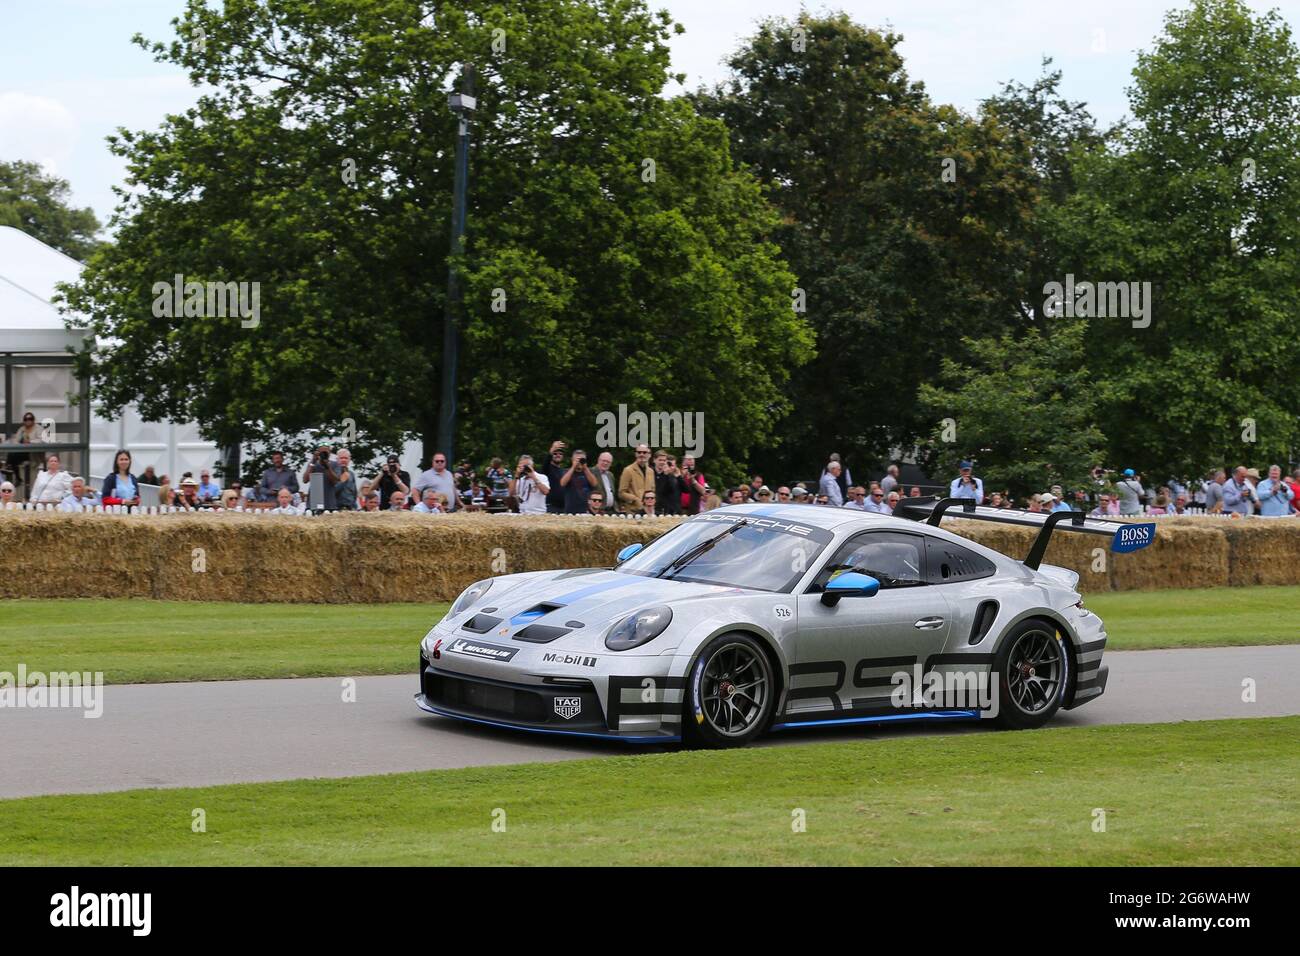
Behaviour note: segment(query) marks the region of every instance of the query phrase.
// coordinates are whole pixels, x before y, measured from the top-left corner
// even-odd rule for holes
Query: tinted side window
[[[983,578],[993,575],[996,569],[994,563],[962,546],[933,538],[926,538],[928,573],[929,583],[945,583]]]
[[[883,588],[918,586],[926,583],[924,541],[920,535],[889,532],[870,532],[853,537],[840,547],[814,581],[811,591],[821,591],[833,575],[851,570],[878,578]]]

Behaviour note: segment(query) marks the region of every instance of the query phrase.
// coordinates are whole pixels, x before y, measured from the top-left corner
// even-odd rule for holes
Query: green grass
[[[38,671],[101,670],[110,683],[404,673],[411,671],[419,638],[447,610],[444,604],[302,605],[64,599],[0,601],[0,670],[16,671],[19,661]],[[1255,587],[1246,589],[1187,590],[1089,595],[1085,603],[1103,617],[1111,637],[1110,650],[1300,642],[1300,587]]]
[[[556,763],[349,778],[0,801],[0,865],[600,864],[613,865],[736,864],[931,865],[1293,865],[1300,861],[1299,717],[884,739],[722,752],[675,752]],[[195,809],[205,813],[206,833],[191,832]],[[805,812],[806,832],[793,832],[795,810]],[[1105,832],[1094,832],[1095,809],[1105,810]],[[491,828],[500,811],[504,811],[504,833]]]
[[[1102,617],[1109,635],[1108,649],[1133,650],[1182,647],[1231,646],[1300,643],[1300,586],[1256,586],[1247,588],[1231,588],[1120,592],[1086,595],[1083,603]]]
[[[0,670],[15,671],[20,661],[37,671],[83,670],[102,671],[109,683],[378,674],[414,672],[419,639],[447,611],[448,604],[290,605],[136,600],[132,599],[0,600]]]

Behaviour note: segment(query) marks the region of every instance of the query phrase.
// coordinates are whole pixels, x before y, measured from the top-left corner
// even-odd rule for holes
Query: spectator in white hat
[[[0,483],[0,510],[13,510],[18,509],[19,505],[15,500],[15,487],[12,482],[6,480]]]

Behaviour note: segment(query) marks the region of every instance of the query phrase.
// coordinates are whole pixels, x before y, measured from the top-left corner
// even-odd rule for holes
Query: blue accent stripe
[[[420,709],[436,715],[467,722],[515,731],[525,731],[539,734],[610,740],[619,740],[630,744],[647,743],[653,744],[680,743],[681,736],[636,736],[602,733],[572,731],[531,727],[472,717],[442,710],[423,701],[417,696],[416,703]]]
[[[541,610],[531,609],[515,615],[509,621],[509,625],[518,625],[535,620],[540,617],[544,616],[547,612]]]
[[[979,712],[971,710],[941,711],[918,713],[911,713],[803,721],[774,725],[771,730],[782,730],[797,729],[802,727],[873,723],[906,720],[967,719],[979,717]]]
[[[558,597],[547,599],[546,603],[566,605],[574,603],[586,597],[603,592],[636,584],[643,583],[643,579],[633,575],[620,575],[620,578],[630,578],[630,580],[613,580],[588,586]]]

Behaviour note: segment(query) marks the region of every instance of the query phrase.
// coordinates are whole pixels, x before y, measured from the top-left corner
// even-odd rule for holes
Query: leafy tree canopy
[[[89,318],[101,348],[82,357],[94,374],[96,399],[110,410],[136,399],[147,416],[195,419],[209,438],[225,444],[312,431],[338,434],[350,418],[359,445],[378,449],[435,431],[456,128],[445,98],[467,63],[477,78],[471,157],[460,399],[462,454],[472,457],[532,451],[555,435],[590,443],[598,412],[624,403],[643,411],[703,411],[705,457],[724,467],[773,437],[772,424],[789,405],[783,386],[789,373],[811,355],[811,334],[789,305],[794,279],[768,236],[778,224],[753,177],[733,169],[724,127],[660,96],[667,79],[670,19],[635,0],[421,3],[408,0],[227,0],[220,9],[190,0],[171,43],[138,42],[160,59],[184,66],[205,91],[195,107],[150,132],[121,131],[112,147],[128,161],[129,181],[116,217],[119,241],[94,257],[70,303]],[[152,286],[177,274],[199,281],[258,281],[261,298],[257,327],[232,318],[157,316]]]
[[[46,174],[38,164],[24,161],[0,162],[0,226],[9,226],[20,230],[75,259],[84,261],[99,244],[95,236],[101,225],[90,208],[76,208],[71,205],[69,185],[65,180]]]

